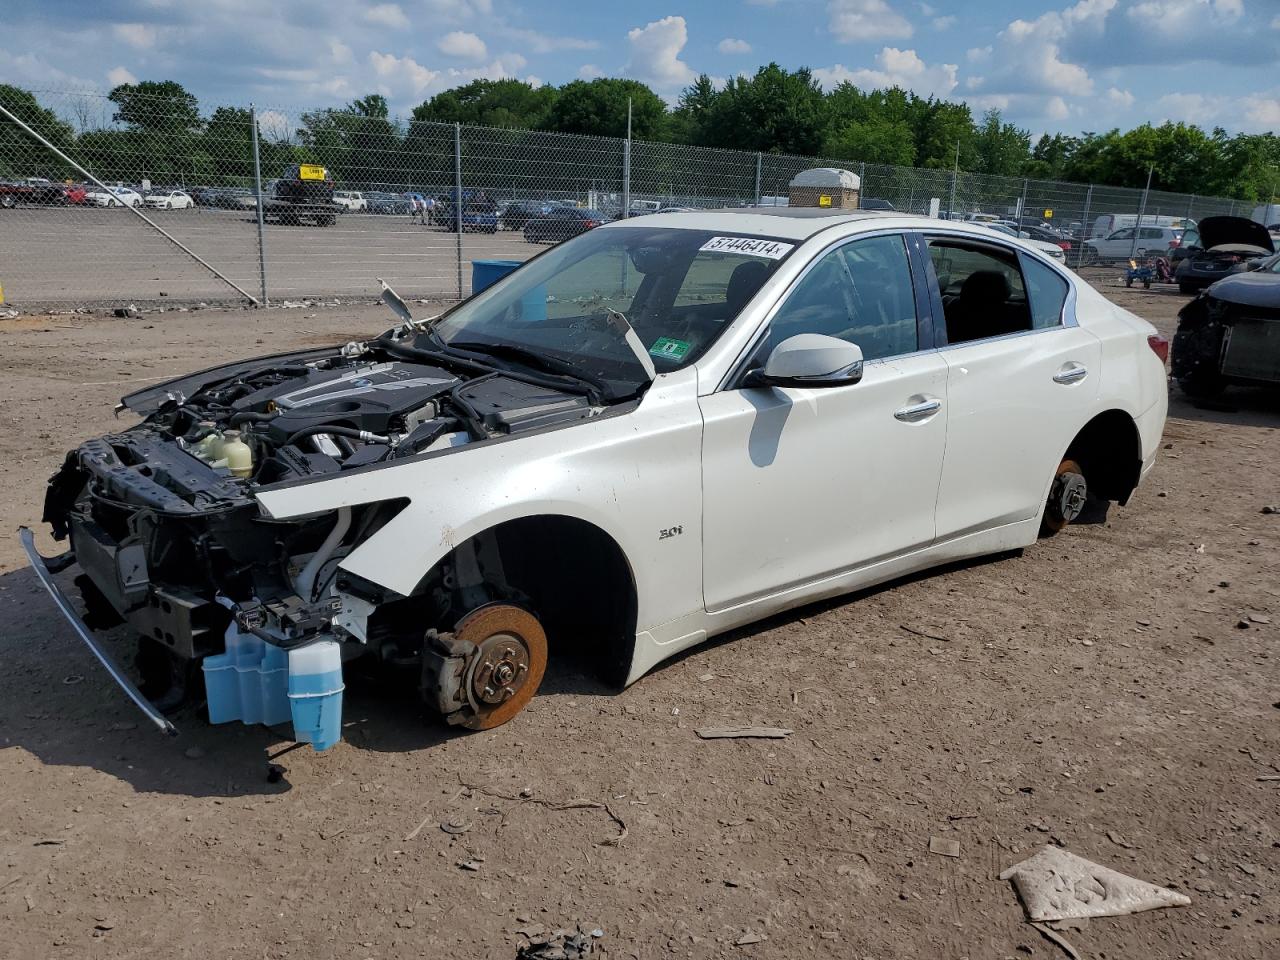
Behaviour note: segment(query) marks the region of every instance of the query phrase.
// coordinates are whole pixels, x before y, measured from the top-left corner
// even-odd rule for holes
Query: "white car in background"
[[[361,192],[355,191],[333,191],[333,201],[343,207],[345,212],[362,212],[368,210],[368,202]]]
[[[984,229],[988,229],[1010,237],[1016,237],[1045,256],[1061,264],[1065,264],[1065,250],[1058,244],[1033,239],[1028,232],[1017,230],[1003,223],[987,222],[973,224]]]
[[[412,671],[425,703],[452,723],[479,730],[506,722],[534,697],[550,655],[579,648],[623,685],[707,638],[811,601],[846,593],[959,559],[1027,547],[1078,518],[1087,500],[1126,503],[1156,460],[1167,410],[1166,343],[1151,326],[1025,243],[984,228],[894,213],[787,208],[678,212],[609,223],[556,245],[438,318],[411,320],[405,303],[385,293],[403,322],[375,339],[235,362],[137,391],[121,400],[142,422],[74,450],[49,485],[43,516],[73,550],[51,566],[80,565],[90,606],[108,605],[135,628],[167,685],[198,674],[192,661],[265,644],[261,683],[287,669],[289,696],[338,696],[341,676],[317,682],[297,652],[327,646],[331,665],[365,656]],[[62,609],[91,647],[95,642],[64,597]],[[38,573],[46,572],[26,530],[22,536]],[[159,726],[169,723],[139,695]]]
[[[1167,251],[1180,245],[1185,228],[1177,227],[1143,225],[1139,227],[1131,226],[1117,230],[1104,238],[1084,241],[1083,258],[1086,263],[1102,260],[1123,260],[1132,257],[1165,256]]]
[[[177,190],[148,193],[143,202],[148,207],[159,209],[187,209],[195,206],[195,202],[192,197],[183,191]]]
[[[128,187],[109,187],[107,191],[95,190],[86,194],[86,202],[106,207],[118,207],[122,206],[137,207],[143,203],[142,195]]]

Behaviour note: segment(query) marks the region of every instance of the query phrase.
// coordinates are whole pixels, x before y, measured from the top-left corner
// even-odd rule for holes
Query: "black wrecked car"
[[[1234,274],[1215,283],[1180,311],[1178,327],[1172,345],[1172,374],[1186,394],[1197,397],[1214,396],[1230,384],[1261,385],[1280,385],[1280,257],[1272,257],[1262,269]]]
[[[1194,293],[1227,276],[1239,265],[1276,252],[1271,236],[1263,225],[1247,218],[1230,216],[1207,217],[1199,223],[1196,238],[1184,234],[1182,258],[1176,261],[1175,277],[1181,293]]]

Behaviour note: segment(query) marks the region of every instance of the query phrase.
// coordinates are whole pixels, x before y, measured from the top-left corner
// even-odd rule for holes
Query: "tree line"
[[[1182,123],[1144,124],[1129,130],[1033,137],[992,109],[976,117],[966,104],[919,96],[903,89],[863,90],[847,82],[825,93],[807,68],[790,71],[771,63],[718,89],[707,75],[697,77],[671,106],[644,84],[631,79],[603,78],[537,87],[516,79],[478,80],[441,92],[415,107],[406,121],[392,119],[385,98],[374,93],[343,106],[304,112],[296,125],[259,127],[264,175],[277,176],[289,162],[318,161],[332,167],[345,183],[417,184],[452,181],[453,142],[438,123],[458,123],[494,130],[469,130],[465,157],[500,157],[530,169],[509,171],[510,178],[568,180],[573,158],[589,147],[567,142],[560,149],[534,131],[621,138],[629,126],[635,140],[947,170],[1141,188],[1152,169],[1154,186],[1163,190],[1252,201],[1270,199],[1280,189],[1280,139],[1274,133],[1233,135]],[[111,123],[71,122],[27,90],[0,84],[0,102],[105,180],[149,178],[156,182],[245,184],[253,175],[249,110],[222,106],[204,116],[196,97],[174,81],[142,81],[110,90]],[[0,117],[0,177],[73,175],[5,118]],[[601,146],[601,164],[614,160]],[[521,158],[520,146],[538,145]]]

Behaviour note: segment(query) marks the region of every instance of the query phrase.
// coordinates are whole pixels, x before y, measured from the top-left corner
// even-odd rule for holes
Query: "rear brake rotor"
[[[1057,469],[1048,497],[1043,522],[1044,528],[1050,532],[1058,532],[1078,517],[1083,510],[1087,499],[1087,484],[1081,468],[1075,460],[1064,459]]]

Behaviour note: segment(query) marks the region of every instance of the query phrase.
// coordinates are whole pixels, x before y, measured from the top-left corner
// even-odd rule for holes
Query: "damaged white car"
[[[342,662],[364,655],[415,672],[425,704],[451,722],[478,730],[505,722],[528,704],[558,650],[587,651],[614,682],[630,684],[659,662],[711,636],[788,608],[966,557],[1023,547],[1075,520],[1088,498],[1125,502],[1154,461],[1166,413],[1165,341],[1147,324],[1018,240],[973,227],[890,213],[773,208],[667,214],[612,223],[554,247],[437,319],[404,322],[375,340],[233,363],[129,395],[123,401],[143,422],[76,448],[49,484],[44,519],[71,550],[45,562],[24,535],[35,566],[81,635],[156,724],[170,730],[162,709],[207,695],[211,719],[279,722],[292,716],[298,736],[322,748],[337,738]],[[90,622],[122,617],[141,635],[141,690],[103,652],[50,575],[75,563]]]

